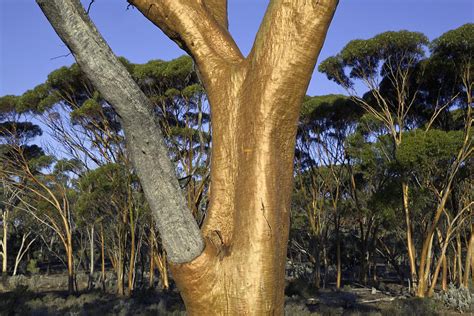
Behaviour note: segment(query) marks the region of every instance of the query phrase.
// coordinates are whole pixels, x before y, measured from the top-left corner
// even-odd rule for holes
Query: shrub
[[[28,261],[27,268],[26,267],[27,272],[31,273],[32,274],[37,274],[39,271],[39,267],[37,265],[37,261],[36,259],[32,259]]]
[[[460,312],[474,312],[474,295],[466,288],[462,286],[458,287],[457,288],[454,284],[450,284],[447,291],[435,294],[435,299],[439,300],[444,304],[449,307],[457,310]]]

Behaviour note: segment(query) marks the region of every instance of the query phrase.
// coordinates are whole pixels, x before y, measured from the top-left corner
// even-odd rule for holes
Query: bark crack
[[[270,232],[270,236],[274,235],[272,233],[272,228],[265,214],[265,207],[262,199],[261,203],[262,205],[261,212],[262,210],[262,214],[269,228]]]

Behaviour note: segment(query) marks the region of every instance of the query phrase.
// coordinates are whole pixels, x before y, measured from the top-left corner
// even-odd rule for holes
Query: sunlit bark
[[[210,205],[202,232],[196,231],[196,225],[179,192],[176,181],[169,178],[172,173],[169,161],[163,158],[163,148],[159,148],[161,133],[155,132],[156,122],[151,121],[149,102],[136,86],[101,38],[77,1],[37,0],[53,26],[72,51],[81,67],[101,93],[115,108],[122,118],[129,149],[149,203],[153,211],[166,250],[170,257],[173,275],[180,289],[189,314],[209,315],[214,314],[283,314],[284,292],[284,278],[296,126],[301,103],[337,4],[336,0],[305,1],[274,0],[270,2],[250,55],[244,58],[226,29],[226,1],[139,0],[130,2],[193,57],[208,95],[211,108],[213,135]],[[162,185],[168,186],[168,191],[163,190]]]
[[[469,287],[469,283],[470,275],[474,273],[472,265],[473,261],[474,253],[473,255],[474,249],[474,224],[471,225],[471,230],[469,242],[468,241],[466,256],[465,261],[464,276],[463,283],[464,287],[468,288]]]
[[[8,249],[7,245],[8,239],[8,232],[9,210],[10,209],[6,208],[3,210],[2,217],[2,240],[0,240],[0,245],[2,248],[2,252],[1,250],[0,254],[2,258],[2,274],[6,274],[7,273],[8,253]]]

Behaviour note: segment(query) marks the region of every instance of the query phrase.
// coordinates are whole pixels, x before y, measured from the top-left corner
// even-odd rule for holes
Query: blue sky
[[[470,0],[341,0],[320,56],[319,61],[337,53],[348,41],[358,38],[368,38],[385,31],[403,29],[422,32],[432,39],[449,30],[474,21],[474,1]],[[20,94],[45,80],[48,74],[55,69],[74,62],[73,57],[57,57],[68,53],[67,49],[58,38],[37,6],[34,0],[0,0],[0,96],[8,94]],[[182,51],[136,10],[132,9],[126,10],[127,4],[125,0],[96,0],[91,9],[91,17],[104,37],[117,55],[123,56],[136,63],[142,63],[152,59],[162,59],[167,60],[183,55]],[[230,31],[244,54],[249,52],[257,30],[269,0],[229,0],[229,9]],[[317,95],[331,93],[343,93],[342,89],[315,71],[308,90],[308,95]],[[82,0],[83,4],[87,5],[90,1]]]

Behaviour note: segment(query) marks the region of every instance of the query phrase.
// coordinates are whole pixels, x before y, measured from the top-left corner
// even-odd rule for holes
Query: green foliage
[[[82,175],[79,181],[80,194],[76,206],[76,210],[82,219],[93,220],[100,216],[115,210],[117,200],[126,200],[129,184],[128,177],[132,177],[123,165],[112,163],[106,164],[95,169],[87,172]]]
[[[430,48],[433,55],[437,57],[446,59],[454,63],[453,65],[467,62],[472,59],[474,52],[474,23],[468,23],[458,28],[445,33],[431,43]]]
[[[39,126],[31,122],[21,122],[7,121],[5,122],[0,122],[0,137],[7,138],[25,139],[29,140],[42,135],[42,131]]]
[[[35,170],[40,170],[48,167],[55,162],[55,157],[50,155],[45,155],[42,150],[38,147],[33,147],[37,145],[32,145],[32,150],[33,148],[32,154],[28,154],[27,158],[31,158],[28,161],[28,165],[30,169]]]
[[[463,138],[462,131],[453,131],[447,132],[435,129],[427,131],[415,130],[404,134],[404,140],[397,150],[396,157],[399,164],[403,169],[408,171],[417,170],[429,172],[433,172],[438,169],[446,169],[455,158],[457,153],[462,146]]]
[[[30,259],[27,264],[26,271],[30,273],[31,274],[38,274],[40,269],[39,268],[37,265],[37,260],[35,259]]]
[[[100,116],[102,112],[102,108],[98,101],[94,99],[87,99],[80,107],[73,110],[70,114],[71,120],[75,122],[79,121],[80,119],[87,118],[93,118],[98,119]]]
[[[19,112],[17,108],[18,102],[18,97],[13,95],[5,95],[7,96],[0,97],[0,120],[4,120],[7,115],[15,112]]]
[[[47,84],[40,84],[33,89],[26,92],[20,97],[17,107],[17,111],[22,112],[31,111],[36,113],[40,113],[50,108],[60,100],[56,95],[51,94],[49,88]]]
[[[313,123],[323,129],[332,128],[342,129],[344,126],[356,121],[362,113],[361,107],[354,102],[347,96],[331,94],[329,95],[310,97],[306,97],[302,105],[301,114],[301,119],[309,123]]]
[[[382,33],[370,39],[364,40],[354,40],[350,42],[342,49],[340,53],[321,62],[318,70],[326,75],[331,80],[347,88],[354,86],[354,79],[372,78],[379,75],[385,75],[388,70],[398,66],[403,68],[410,67],[418,60],[424,56],[424,47],[428,44],[428,40],[426,36],[417,32],[404,31]]]
[[[193,80],[195,80],[192,59],[187,56],[183,56],[168,62],[157,60],[153,60],[141,65],[135,65],[132,75],[139,85],[145,88],[145,93],[148,88],[153,86],[163,93],[166,89],[166,87],[172,87],[178,90],[185,88],[187,84]]]

